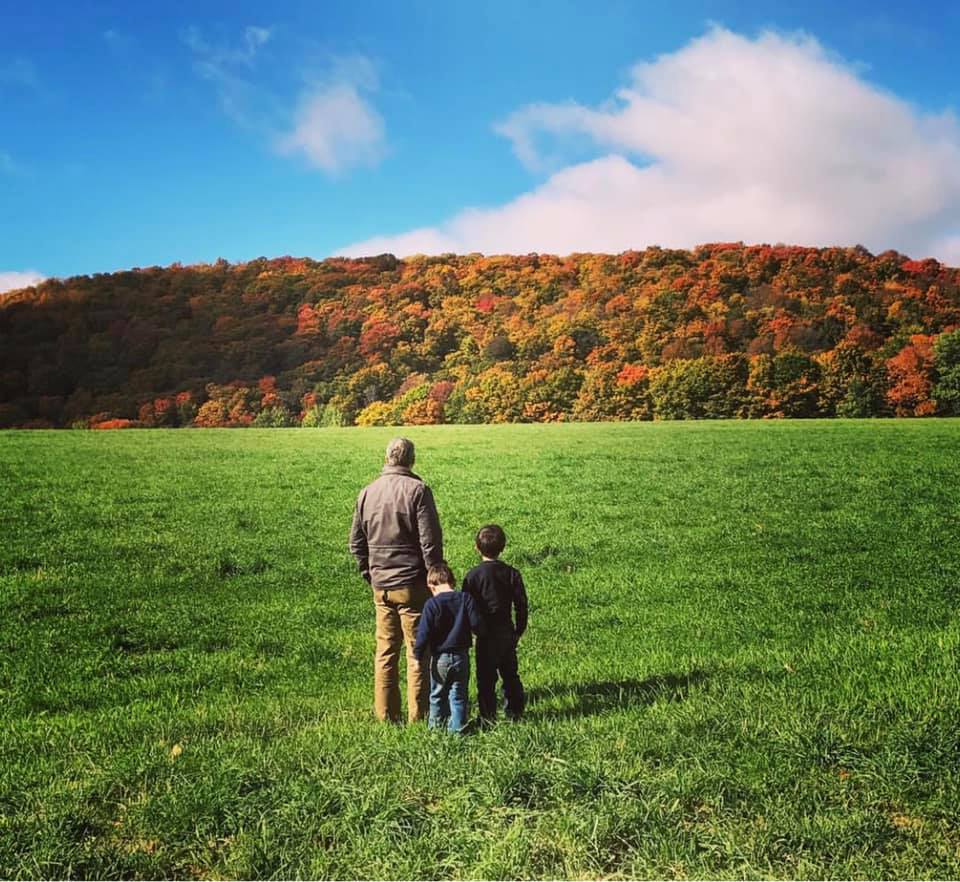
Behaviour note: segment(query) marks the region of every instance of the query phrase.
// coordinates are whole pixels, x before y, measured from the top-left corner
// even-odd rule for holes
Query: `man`
[[[415,460],[414,444],[406,438],[395,438],[387,444],[384,468],[380,476],[360,492],[356,505],[349,546],[364,579],[372,585],[376,615],[376,647],[374,681],[376,715],[383,721],[400,722],[399,660],[401,644],[406,643],[408,721],[413,722],[427,717],[429,696],[429,658],[421,664],[413,654],[421,612],[430,595],[426,583],[427,570],[443,561],[441,529],[431,489],[411,469]]]

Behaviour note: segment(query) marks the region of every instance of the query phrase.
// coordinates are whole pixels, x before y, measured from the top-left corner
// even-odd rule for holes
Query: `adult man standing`
[[[424,718],[428,711],[429,689],[429,658],[421,664],[413,654],[420,614],[430,595],[426,583],[427,569],[442,562],[442,533],[431,489],[411,470],[415,460],[414,444],[406,438],[393,438],[387,446],[384,467],[380,476],[360,492],[355,509],[349,545],[361,574],[372,585],[376,615],[376,647],[374,681],[376,715],[383,721],[400,721],[399,659],[401,643],[406,642],[408,720],[413,722]]]

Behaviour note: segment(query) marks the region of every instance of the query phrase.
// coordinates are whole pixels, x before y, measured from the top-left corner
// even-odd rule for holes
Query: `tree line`
[[[849,417],[960,415],[960,270],[890,251],[875,256],[863,248],[812,248],[724,243],[683,250],[655,248],[614,254],[496,256],[458,255],[311,260],[287,257],[127,271],[47,281],[0,297],[0,427],[51,428],[306,426],[711,418]]]

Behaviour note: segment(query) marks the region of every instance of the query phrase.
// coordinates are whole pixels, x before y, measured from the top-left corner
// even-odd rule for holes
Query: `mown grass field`
[[[511,540],[504,558],[524,571],[531,602],[531,628],[521,644],[521,671],[532,699],[527,721],[458,740],[420,727],[386,727],[371,719],[373,604],[344,547],[356,492],[377,473],[390,429],[0,433],[0,877],[498,877],[959,877],[960,868],[960,421],[833,422],[455,427],[407,429],[418,445],[417,469],[436,490],[449,559],[458,575],[474,562],[472,532],[485,521],[501,522]]]

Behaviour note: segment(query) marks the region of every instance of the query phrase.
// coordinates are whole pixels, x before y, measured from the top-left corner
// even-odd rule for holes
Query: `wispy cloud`
[[[36,90],[41,90],[41,80],[33,62],[25,58],[14,58],[7,61],[0,62],[0,84]]]
[[[17,175],[22,172],[22,168],[13,158],[9,153],[0,150],[0,174],[11,175]]]
[[[119,58],[125,58],[133,55],[137,46],[137,42],[134,36],[127,32],[116,28],[108,28],[102,32],[102,38],[109,51],[115,56]]]
[[[917,255],[956,259],[960,234],[960,127],[951,112],[931,116],[867,82],[856,68],[835,58],[810,36],[767,32],[753,39],[717,27],[680,50],[635,66],[626,85],[598,108],[576,104],[532,104],[517,110],[497,125],[522,163],[535,170],[561,166],[539,186],[500,207],[466,209],[438,226],[370,239],[345,248],[344,254],[435,252],[614,251],[654,244],[677,247],[724,240],[810,244],[863,244],[877,251],[892,247]],[[595,157],[580,163],[562,159],[587,142]]]
[[[201,63],[219,67],[237,65],[252,66],[260,49],[270,40],[273,28],[250,25],[243,29],[239,43],[235,45],[214,45],[208,42],[196,26],[190,26],[183,33],[183,41],[201,59]]]
[[[9,291],[27,287],[38,284],[44,280],[45,276],[34,270],[27,270],[25,271],[0,271],[0,294]]]
[[[265,125],[260,109],[267,103],[267,98],[253,80],[252,75],[259,51],[270,40],[272,28],[251,25],[244,28],[239,42],[233,45],[214,45],[205,38],[197,27],[191,26],[182,33],[182,40],[194,55],[194,69],[199,76],[213,85],[223,112],[243,128],[258,129]]]
[[[379,80],[375,64],[363,55],[328,56],[319,73],[314,69],[302,76],[297,100],[280,94],[265,84],[275,72],[276,60],[271,58],[264,62],[262,49],[273,39],[276,29],[272,27],[248,26],[243,30],[240,40],[233,45],[213,44],[194,26],[182,33],[183,41],[193,54],[196,73],[214,86],[222,109],[235,123],[262,136],[275,152],[284,156],[298,156],[330,175],[336,175],[351,167],[376,165],[386,153],[385,124],[370,98],[379,90]],[[297,66],[288,53],[284,60],[284,72]]]

